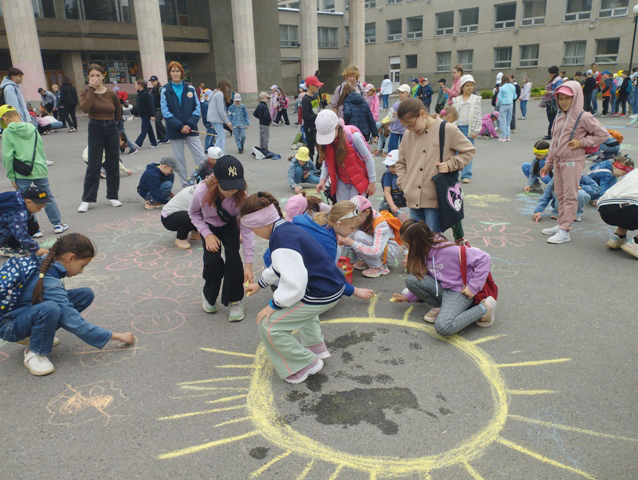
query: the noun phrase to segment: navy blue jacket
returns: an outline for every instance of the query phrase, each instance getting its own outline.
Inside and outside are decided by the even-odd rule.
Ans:
[[[0,193],[0,245],[4,245],[12,236],[21,244],[22,248],[31,252],[35,252],[41,248],[34,239],[29,235],[27,222],[31,214],[27,209],[21,194],[16,191]]]
[[[363,96],[355,92],[351,92],[347,97],[343,105],[343,119],[346,125],[352,125],[358,127],[361,132],[364,136],[372,133],[376,138],[377,132],[376,123],[369,106],[363,97]]]
[[[266,126],[271,124],[271,118],[268,105],[264,102],[260,102],[253,113],[254,117],[259,119],[259,124]]]
[[[137,190],[138,192],[144,199],[149,192],[158,203],[167,204],[170,200],[170,198],[164,196],[160,187],[162,183],[167,181],[174,182],[174,174],[164,175],[160,169],[158,163],[150,163],[142,175]]]
[[[181,133],[182,128],[187,124],[193,130],[197,130],[197,126],[200,118],[200,104],[194,87],[183,82],[183,89],[180,103],[173,88],[172,82],[169,82],[161,88],[160,96],[162,115],[166,122],[166,137],[169,139],[182,139],[188,136],[196,136],[200,134],[192,132],[187,135]]]
[[[138,92],[136,101],[137,113],[140,117],[143,115],[154,116],[155,110],[153,98],[150,92],[146,89],[145,89]]]
[[[304,213],[304,214],[295,216],[292,221],[293,225],[296,225],[305,230],[316,240],[320,243],[330,258],[336,263],[338,259],[339,247],[338,249],[336,233],[333,228],[328,226],[323,226],[316,223],[308,214]]]
[[[419,86],[416,92],[416,97],[420,99],[424,105],[431,105],[431,98],[434,92],[430,84],[423,86]]]

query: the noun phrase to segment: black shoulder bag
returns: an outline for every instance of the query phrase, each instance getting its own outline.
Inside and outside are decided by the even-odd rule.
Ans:
[[[34,147],[31,164],[26,163],[26,162],[19,159],[14,156],[13,163],[13,168],[14,172],[20,175],[24,176],[28,176],[32,173],[34,166],[38,141],[38,134],[36,130],[35,135],[35,140]]]
[[[215,203],[216,205],[216,210],[219,217],[222,220],[226,223],[229,224],[233,223],[236,219],[237,217],[236,216],[232,216],[230,213],[223,209],[222,204],[221,196],[218,196]]]

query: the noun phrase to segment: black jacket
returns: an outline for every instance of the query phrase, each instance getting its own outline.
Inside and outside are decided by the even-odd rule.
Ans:
[[[160,87],[153,87],[150,92],[153,98],[154,104],[154,108],[157,109],[161,109]]]
[[[372,113],[368,104],[361,95],[355,92],[352,92],[348,94],[343,105],[343,119],[346,125],[355,125],[364,136],[370,134],[375,137],[377,136],[377,132],[376,123],[373,117]]]
[[[74,108],[78,103],[78,98],[76,88],[72,85],[62,84],[59,91],[60,95],[59,97],[58,106],[62,106],[65,108],[69,107]]]
[[[154,116],[155,112],[154,102],[151,93],[146,89],[145,89],[138,92],[136,105],[137,107],[137,115],[140,116],[145,115]]]
[[[318,96],[313,96],[309,94],[305,94],[302,98],[301,107],[302,105],[302,120],[303,124],[306,129],[315,129],[315,120],[318,112],[320,108],[320,101]]]
[[[253,113],[254,117],[259,119],[259,125],[269,126],[271,122],[271,118],[268,105],[262,101],[258,105]]]

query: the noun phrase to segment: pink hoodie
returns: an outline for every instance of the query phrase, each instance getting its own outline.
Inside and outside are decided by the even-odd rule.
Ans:
[[[367,93],[365,98],[369,106],[374,118],[375,122],[379,121],[379,114],[380,104],[378,95],[368,96]]]
[[[610,135],[598,120],[589,112],[584,112],[577,127],[573,138],[581,141],[581,147],[576,149],[569,147],[569,138],[579,115],[584,110],[583,89],[577,81],[568,81],[558,88],[566,87],[570,88],[574,94],[572,103],[569,112],[564,112],[559,108],[552,129],[552,140],[545,166],[553,166],[555,162],[585,161],[585,147],[591,147],[599,145],[605,142]]]

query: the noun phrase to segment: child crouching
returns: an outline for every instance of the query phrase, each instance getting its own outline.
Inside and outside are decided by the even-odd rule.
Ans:
[[[172,157],[168,156],[161,159],[159,164],[155,163],[148,164],[146,170],[142,175],[137,190],[139,195],[146,200],[145,208],[148,209],[160,208],[169,202],[173,195],[172,190],[174,179],[174,175],[173,171],[177,169],[176,160]]]
[[[550,146],[548,142],[544,140],[540,140],[535,143],[533,148],[534,158],[531,162],[524,162],[522,165],[522,169],[523,173],[528,180],[527,184],[524,188],[524,192],[527,193],[531,191],[542,191],[540,171],[544,167]],[[551,177],[547,176],[542,177],[542,181],[546,184],[550,183]]]

